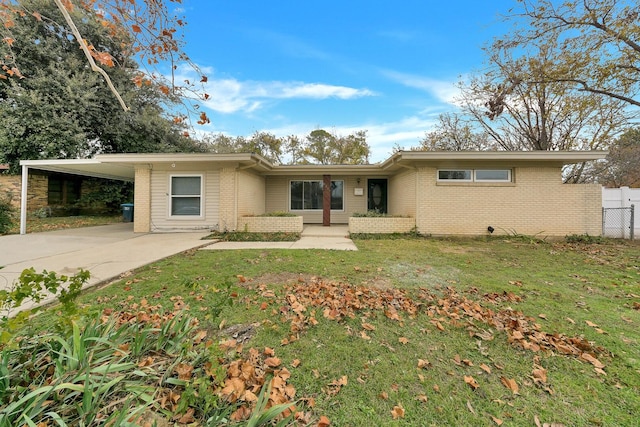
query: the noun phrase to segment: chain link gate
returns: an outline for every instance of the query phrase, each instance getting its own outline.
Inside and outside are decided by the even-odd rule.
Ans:
[[[633,204],[629,207],[613,208],[602,208],[602,233],[604,237],[620,238],[634,240],[634,210],[635,206]]]

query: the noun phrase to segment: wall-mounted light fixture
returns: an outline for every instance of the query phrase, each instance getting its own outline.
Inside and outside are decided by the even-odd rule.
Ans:
[[[493,233],[495,230],[492,226],[489,226],[488,225],[487,230],[489,233]]]
[[[356,180],[357,184],[360,185],[361,180],[362,179],[358,177]]]

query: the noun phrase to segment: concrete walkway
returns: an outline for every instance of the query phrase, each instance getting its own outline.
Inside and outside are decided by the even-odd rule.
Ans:
[[[204,250],[254,249],[313,249],[344,250],[357,251],[358,249],[349,237],[348,225],[333,225],[328,227],[324,227],[320,225],[305,225],[300,240],[293,242],[218,242],[202,248]]]
[[[15,281],[24,269],[34,267],[37,273],[45,270],[73,276],[80,268],[90,271],[91,277],[88,286],[115,279],[128,271],[181,252],[212,243],[203,239],[209,232],[133,234],[133,223],[121,223],[112,225],[62,230],[33,234],[0,236],[0,278],[0,289],[5,289]]]

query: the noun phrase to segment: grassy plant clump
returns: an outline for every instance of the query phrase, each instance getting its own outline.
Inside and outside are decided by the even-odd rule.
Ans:
[[[275,212],[270,212],[259,215],[256,216],[260,217],[295,217],[299,215],[290,212],[282,211],[273,211]]]
[[[266,233],[238,231],[229,231],[227,232],[216,232],[204,238],[207,239],[215,239],[223,241],[240,242],[288,242],[300,240],[301,233],[283,232]]]
[[[4,197],[0,197],[0,235],[9,233],[14,225],[15,219],[15,210],[11,204],[9,199]]]
[[[369,210],[369,211],[362,213],[356,212],[351,215],[352,217],[365,218],[405,218],[409,216],[395,215],[389,214],[374,210]]]
[[[579,235],[573,234],[575,235],[569,235],[565,236],[565,241],[568,243],[592,244],[603,244],[608,242],[607,238],[600,236],[592,236],[588,234]]]

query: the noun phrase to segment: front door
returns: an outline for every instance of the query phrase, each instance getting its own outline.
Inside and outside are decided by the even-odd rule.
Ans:
[[[379,213],[388,213],[387,208],[387,179],[368,179],[368,202],[367,211],[375,211]]]

